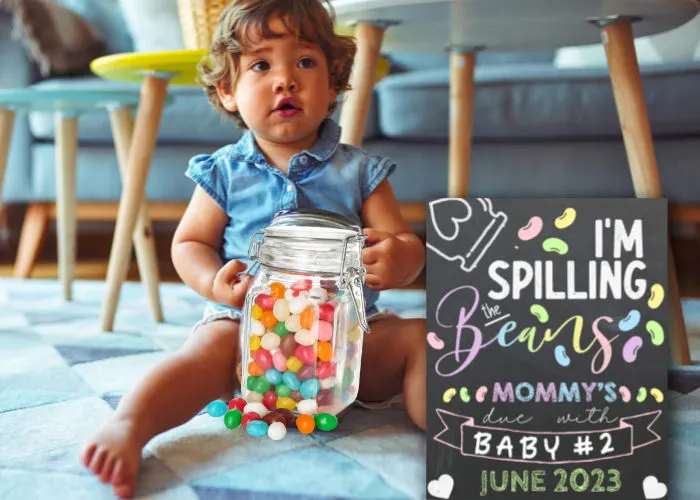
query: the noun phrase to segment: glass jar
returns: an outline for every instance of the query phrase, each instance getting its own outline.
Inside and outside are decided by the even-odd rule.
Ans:
[[[362,249],[366,238],[359,227],[339,215],[317,209],[293,209],[277,213],[268,227],[254,236],[249,249],[249,258],[259,267],[246,296],[241,332],[242,384],[243,397],[249,402],[262,402],[268,410],[286,408],[298,414],[338,414],[355,400],[359,386],[363,334],[368,331],[363,290],[365,270],[362,264]]]

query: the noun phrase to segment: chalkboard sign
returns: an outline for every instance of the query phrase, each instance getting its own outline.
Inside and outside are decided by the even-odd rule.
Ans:
[[[669,323],[667,302],[667,203],[659,199],[467,199],[436,199],[427,205],[428,444],[426,489],[428,498],[659,499],[667,496],[667,435],[666,399]]]

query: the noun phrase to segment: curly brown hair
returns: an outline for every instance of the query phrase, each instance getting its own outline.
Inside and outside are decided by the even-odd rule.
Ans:
[[[288,31],[297,37],[317,43],[325,54],[330,74],[336,90],[339,94],[350,89],[349,80],[356,49],[356,45],[353,37],[335,34],[332,6],[327,2],[328,10],[320,0],[234,0],[223,11],[214,35],[210,53],[199,65],[199,81],[203,86],[210,102],[215,109],[235,121],[238,126],[244,129],[248,129],[239,112],[230,112],[224,108],[217,94],[217,84],[232,90],[237,78],[241,53],[258,37],[268,38],[274,35],[269,26],[270,19],[276,17],[280,18]],[[329,116],[337,109],[337,102],[333,102],[328,109]]]

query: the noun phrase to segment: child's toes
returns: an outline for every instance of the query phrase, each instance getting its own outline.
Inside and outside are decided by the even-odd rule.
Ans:
[[[108,456],[105,462],[101,473],[99,478],[101,482],[106,483],[110,482],[113,474],[115,464],[117,460],[115,456]]]
[[[103,466],[108,455],[108,450],[102,447],[98,447],[98,448],[95,452],[89,467],[94,474],[99,476],[102,472]]]
[[[80,457],[81,461],[86,468],[89,468],[94,455],[97,448],[97,443],[92,443],[84,447],[83,448],[80,453]]]
[[[120,498],[131,498],[134,492],[133,492],[135,481],[135,477],[131,477],[126,470],[126,466],[123,460],[118,459],[115,465],[112,477],[113,491],[116,496]]]

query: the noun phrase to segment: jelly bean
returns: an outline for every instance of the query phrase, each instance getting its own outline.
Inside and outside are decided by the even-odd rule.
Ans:
[[[316,348],[318,357],[321,361],[330,362],[333,356],[333,352],[332,345],[328,342],[318,342]]]
[[[356,326],[351,329],[348,333],[348,341],[355,343],[359,341],[362,336],[362,331],[358,324]]]
[[[263,324],[258,320],[255,319],[251,319],[251,332],[253,335],[262,336],[265,332],[265,328]]]
[[[318,340],[324,341],[328,341],[332,339],[333,333],[333,329],[331,324],[326,321],[320,320],[314,322],[311,328],[311,331]]]
[[[301,329],[294,334],[294,338],[296,342],[300,344],[305,346],[309,346],[313,345],[316,339],[310,330],[305,329]]]
[[[311,307],[307,307],[300,313],[300,324],[302,328],[310,330],[312,327],[316,318],[316,311]]]
[[[301,329],[300,320],[299,314],[295,314],[291,316],[285,321],[285,326],[288,331],[291,332],[296,332]]]
[[[663,301],[665,293],[663,287],[658,283],[651,286],[650,291],[651,293],[647,303],[649,308],[653,310],[658,308]]]
[[[664,341],[664,330],[662,326],[657,321],[651,320],[646,323],[646,330],[650,335],[652,344],[656,346],[662,345]]]
[[[254,412],[248,412],[250,413],[245,413],[242,418],[241,424],[245,429],[249,423],[249,422],[259,420],[262,418],[258,413]]]
[[[297,402],[297,411],[302,414],[312,415],[317,412],[318,405],[316,400],[312,399],[305,399]]]
[[[316,375],[316,370],[315,365],[311,364],[307,364],[302,367],[296,374],[296,375],[300,381],[304,381],[309,379]]]
[[[259,349],[261,346],[261,337],[256,335],[252,335],[250,338],[250,347],[251,351],[255,351]]]
[[[631,363],[635,362],[639,351],[643,344],[643,339],[639,336],[634,336],[628,339],[623,348],[622,352],[624,361]]]
[[[626,332],[631,330],[635,328],[639,323],[641,318],[641,314],[637,309],[633,309],[618,323],[618,327],[621,331]]]
[[[335,386],[337,382],[335,377],[334,376],[330,376],[325,378],[320,379],[320,385],[322,389],[329,389]]]
[[[547,311],[542,305],[538,304],[533,304],[530,308],[530,313],[537,318],[540,323],[547,323],[549,319],[549,316]]]
[[[279,422],[286,426],[286,420],[284,416],[278,413],[279,409],[275,409],[263,417],[262,420],[271,425],[272,423]]]
[[[273,308],[273,312],[274,316],[278,321],[283,322],[287,320],[290,316],[289,305],[288,301],[283,298],[278,300],[277,300]]]
[[[248,368],[248,374],[252,376],[260,376],[264,374],[266,372],[259,365],[256,361],[253,361],[249,363]]]
[[[237,409],[233,409],[226,412],[224,416],[224,425],[229,429],[234,429],[238,427],[241,423],[243,415],[241,411]]]
[[[273,329],[276,325],[278,321],[272,311],[264,311],[262,317],[260,321],[266,329]]]
[[[638,403],[642,403],[646,400],[648,393],[647,394],[647,389],[644,387],[640,387],[637,395],[636,400]]]
[[[258,377],[253,387],[253,391],[263,394],[267,392],[270,388],[271,384],[266,378],[262,377]]]
[[[255,391],[248,391],[246,395],[246,399],[245,404],[252,402],[262,402],[263,398],[263,394]]]
[[[310,290],[312,287],[312,280],[310,279],[301,279],[293,283],[290,288],[297,291],[304,290]]]
[[[653,397],[658,404],[662,403],[664,399],[664,395],[662,391],[657,388],[653,388],[649,391],[649,395]]]
[[[279,409],[274,410],[274,413],[282,416],[285,420],[285,425],[287,426],[291,425],[294,421],[294,414],[290,410],[282,408],[277,408]]]
[[[622,401],[627,404],[631,399],[631,393],[627,387],[622,385],[619,389]]]
[[[457,390],[454,388],[449,388],[444,391],[442,399],[444,403],[450,403],[453,398],[457,393]]]
[[[251,317],[256,320],[260,320],[262,316],[263,312],[262,308],[256,304],[254,304],[251,309]]]
[[[272,368],[265,372],[265,377],[270,383],[275,385],[279,384],[282,380],[282,375],[280,371],[274,368]]]
[[[267,435],[268,429],[269,428],[268,424],[261,420],[250,421],[246,428],[246,430],[250,436],[255,437],[261,437]]]
[[[296,297],[289,302],[289,310],[292,315],[298,315],[307,308],[309,304],[309,300],[305,297]]]
[[[287,361],[287,369],[289,372],[296,373],[303,365],[303,363],[295,356],[290,356]]]
[[[233,409],[237,409],[242,412],[244,408],[247,403],[245,399],[241,397],[240,397],[232,399],[229,403],[228,408],[229,410]]]
[[[274,367],[280,372],[286,371],[287,356],[281,351],[277,351],[272,355],[273,363]]]
[[[315,398],[320,390],[320,381],[314,377],[303,382],[301,385],[299,390],[303,399],[310,399]]]
[[[468,388],[464,387],[462,387],[459,392],[460,398],[463,402],[468,403],[471,401],[471,397],[469,393]]]
[[[331,279],[329,280],[321,280],[320,285],[330,293],[333,293],[338,291],[338,287],[335,281]]]
[[[257,413],[261,417],[268,413],[267,409],[262,402],[249,402],[244,408],[243,414],[246,414],[252,412]]]
[[[219,400],[211,401],[207,406],[207,412],[210,416],[215,417],[221,417],[226,413],[228,409],[228,405],[224,402]]]
[[[285,322],[281,321],[279,322],[278,322],[274,329],[275,332],[278,336],[283,337],[288,334],[290,333],[286,326]]]
[[[542,244],[543,250],[547,252],[554,252],[560,255],[565,255],[568,251],[568,247],[567,243],[559,238],[554,237],[550,237],[545,240]]]
[[[264,311],[272,310],[275,302],[275,298],[267,294],[259,294],[255,300],[255,304],[257,305]]]
[[[333,374],[334,370],[333,364],[323,361],[317,362],[316,370],[317,376],[321,379],[327,378]]]
[[[276,406],[277,408],[281,408],[290,410],[294,410],[296,406],[296,403],[292,398],[288,397],[280,397],[277,399]]]
[[[275,390],[276,394],[280,397],[287,397],[291,394],[292,390],[284,384],[281,384],[277,386]]]
[[[315,301],[324,302],[328,299],[328,292],[324,289],[320,287],[312,287],[309,292],[309,298]]]
[[[557,217],[554,222],[555,227],[558,229],[564,229],[570,226],[574,221],[576,217],[576,210],[573,208],[566,208],[561,216]]]
[[[534,216],[530,218],[527,224],[519,229],[517,233],[518,237],[521,241],[528,241],[536,237],[541,231],[543,226],[543,222],[541,218],[542,217]]]
[[[289,397],[293,399],[297,403],[303,399],[299,391],[292,391]]]
[[[300,415],[296,420],[296,425],[299,431],[303,434],[311,434],[315,427],[315,422],[312,416],[306,415]]]
[[[262,336],[261,341],[261,347],[267,351],[271,351],[278,348],[281,340],[279,336],[275,333],[270,332]]]
[[[331,304],[327,303],[323,303],[318,305],[319,319],[332,324],[334,320],[335,307]]]
[[[332,391],[327,389],[323,389],[319,391],[319,392],[316,398],[317,404],[318,402],[319,407],[324,406],[331,405],[334,399],[334,395]]]
[[[297,390],[300,388],[301,384],[297,376],[292,372],[285,372],[282,377],[283,379],[283,384],[291,390]]]
[[[270,352],[266,350],[261,348],[255,352],[255,360],[260,367],[265,371],[269,369],[273,366],[272,359]]]
[[[246,384],[246,388],[250,391],[252,391],[258,378],[259,377],[253,376],[249,376],[247,379]]]
[[[269,438],[276,441],[281,440],[285,437],[287,432],[286,427],[283,423],[278,422],[274,422],[269,426],[267,434]]]
[[[277,299],[281,299],[284,298],[284,293],[285,295],[286,287],[281,283],[277,282],[274,282],[270,283],[270,290],[271,290],[270,294],[273,298]]]
[[[273,410],[277,401],[278,397],[274,390],[271,389],[267,392],[266,392],[262,401],[265,407],[269,410]]]
[[[315,422],[316,426],[319,430],[326,431],[330,431],[336,428],[338,424],[337,417],[331,414],[325,413],[320,413],[314,417]]]
[[[293,335],[287,335],[281,339],[280,348],[281,352],[287,357],[293,356],[295,352],[297,345],[298,345]]]
[[[306,365],[313,365],[316,361],[316,353],[312,345],[298,345],[295,350],[294,355],[301,361]]]
[[[554,351],[555,359],[560,366],[565,367],[569,366],[570,362],[570,359],[567,353],[564,345],[557,345]]]
[[[482,386],[477,389],[477,390],[475,394],[475,398],[478,403],[482,403],[485,401],[487,393],[488,393],[488,387],[486,386]]]

